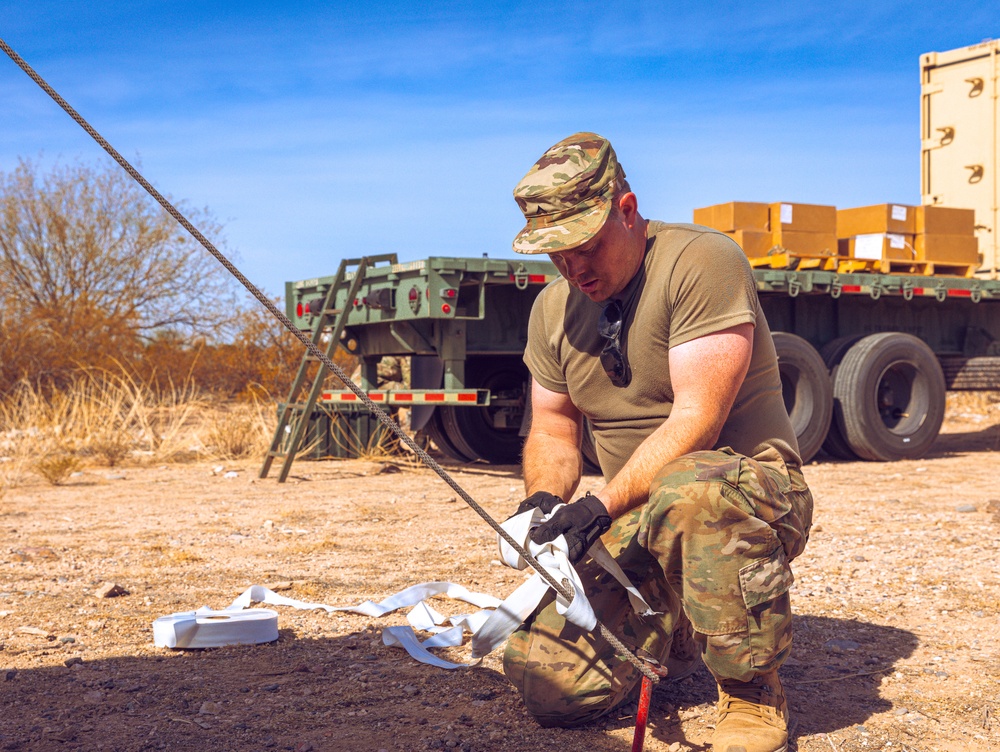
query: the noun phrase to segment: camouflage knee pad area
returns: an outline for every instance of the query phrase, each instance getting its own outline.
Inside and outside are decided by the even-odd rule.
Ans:
[[[543,726],[572,726],[595,719],[617,707],[637,690],[641,675],[627,660],[616,656],[614,650],[597,631],[588,632],[565,620],[557,611],[554,596],[548,595],[533,615],[509,638],[504,655],[504,672],[521,694],[527,709]],[[656,562],[639,548],[634,536],[627,551],[611,550],[629,579],[638,586],[643,596],[653,609],[665,612],[653,618],[643,618],[633,611],[626,590],[605,570],[588,558],[576,566],[589,601],[602,623],[641,656],[665,660],[670,649],[672,626],[680,611],[680,601],[671,597],[661,578],[652,575],[660,572]]]
[[[587,558],[577,567],[598,618],[639,654],[665,662],[670,651],[671,635],[682,608],[692,621],[705,663],[716,676],[744,680],[777,667],[789,653],[791,638],[788,591],[792,578],[787,562],[804,548],[811,517],[811,498],[799,471],[767,466],[724,450],[691,454],[667,465],[655,479],[648,504],[618,519],[602,540],[655,610],[662,612],[658,616],[642,618],[633,613],[624,590],[606,573]],[[596,633],[586,633],[557,614],[553,598],[546,598],[532,618],[510,637],[504,656],[504,671],[523,696],[528,711],[543,725],[578,725],[602,716],[635,693],[641,675]]]
[[[644,505],[637,534],[641,543],[658,560],[668,581],[682,596],[684,609],[693,624],[707,667],[718,677],[747,681],[758,673],[776,669],[787,657],[791,644],[791,611],[788,591],[793,579],[788,563],[804,549],[811,520],[812,498],[798,469],[788,470],[782,463],[761,463],[726,450],[690,454],[664,467],[653,482],[649,502]]]

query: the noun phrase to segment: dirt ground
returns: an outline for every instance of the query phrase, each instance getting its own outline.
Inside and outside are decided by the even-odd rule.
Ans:
[[[252,583],[281,588],[282,595],[334,605],[380,599],[415,583],[446,579],[503,598],[524,576],[498,564],[493,532],[434,473],[411,464],[352,461],[298,462],[287,484],[258,479],[256,461],[219,468],[218,462],[89,470],[56,488],[37,479],[0,497],[0,750],[547,750],[629,750],[634,707],[580,730],[547,730],[534,725],[502,673],[498,651],[476,668],[448,671],[419,664],[379,639],[384,626],[406,623],[404,613],[375,618],[278,607],[280,638],[273,644],[180,652],[153,647],[151,623],[160,616],[207,605],[222,609]],[[805,751],[890,750],[909,752],[1000,750],[1000,622],[1000,408],[997,403],[957,401],[950,395],[948,420],[930,457],[888,464],[816,460],[805,469],[816,496],[815,526],[806,552],[794,565],[795,648],[782,673],[793,714],[793,747]],[[708,749],[714,717],[715,686],[703,666],[694,676],[655,692],[645,748],[653,752]],[[518,467],[445,464],[455,479],[496,518],[504,519],[522,497]],[[94,595],[103,582],[116,583],[128,593],[108,599]],[[468,611],[464,604],[437,598],[433,605],[448,614]],[[468,660],[468,643],[441,653]],[[587,476],[582,490],[599,487],[599,478]]]

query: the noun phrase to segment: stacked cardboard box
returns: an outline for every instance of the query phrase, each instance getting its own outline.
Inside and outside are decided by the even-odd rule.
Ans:
[[[914,207],[900,204],[881,204],[869,206],[838,210],[836,220],[840,256],[860,260],[878,262],[912,262],[916,260],[914,245],[916,214]]]
[[[838,249],[836,230],[837,224],[837,209],[831,206],[780,202],[771,204],[769,210],[769,222],[773,244],[791,253],[807,256],[836,256]]]
[[[782,251],[805,256],[834,256],[837,250],[836,235],[836,208],[831,206],[784,203],[731,202],[694,209],[694,222],[721,231],[736,241],[750,258],[760,258]]]
[[[773,246],[769,225],[769,207],[766,203],[746,202],[730,202],[702,208],[694,209],[693,223],[709,227],[720,231],[732,238],[744,251],[749,258],[766,257]]]
[[[980,264],[978,242],[975,232],[975,213],[973,209],[950,208],[930,205],[917,207],[915,214],[915,241],[914,246],[917,259],[941,266],[969,266],[968,273],[972,273]]]

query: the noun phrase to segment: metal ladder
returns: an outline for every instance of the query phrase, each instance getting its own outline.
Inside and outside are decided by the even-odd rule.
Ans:
[[[302,358],[298,370],[280,414],[276,429],[259,475],[262,479],[267,477],[273,461],[277,458],[283,459],[277,482],[283,483],[287,478],[296,455],[301,449],[308,424],[320,396],[325,379],[330,371],[319,359],[307,351]],[[329,338],[324,352],[331,360],[340,342],[351,306],[361,287],[367,268],[381,262],[393,264],[397,263],[397,254],[386,254],[354,259],[342,260],[333,282],[327,289],[311,340],[318,348],[325,332],[329,332]],[[334,308],[338,290],[348,277],[350,267],[356,267],[345,300],[345,306],[341,309]],[[298,401],[305,385],[310,381],[309,369],[312,362],[318,365],[304,402]]]

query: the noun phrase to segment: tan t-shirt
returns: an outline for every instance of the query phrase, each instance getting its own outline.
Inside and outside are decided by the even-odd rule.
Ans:
[[[568,394],[576,407],[592,422],[599,461],[606,479],[614,478],[641,442],[669,416],[673,400],[667,353],[670,347],[743,323],[754,323],[753,352],[750,367],[716,446],[729,446],[741,454],[761,460],[783,460],[790,465],[800,466],[796,439],[783,402],[774,344],[759,302],[750,265],[738,245],[724,235],[695,225],[649,222],[645,262],[628,286],[616,297],[624,303],[624,350],[633,375],[629,387],[614,387],[599,360],[605,342],[598,333],[598,320],[604,304],[593,302],[561,277],[546,287],[533,304],[524,359],[535,380],[549,390]]]

